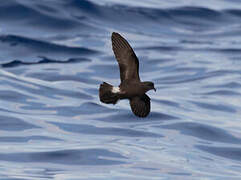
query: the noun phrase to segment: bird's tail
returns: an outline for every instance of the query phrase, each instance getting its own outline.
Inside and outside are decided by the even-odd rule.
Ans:
[[[118,90],[117,90],[111,85],[105,82],[104,82],[100,85],[99,90],[99,97],[101,102],[108,104],[116,104],[119,99],[120,99],[120,94],[119,96]]]

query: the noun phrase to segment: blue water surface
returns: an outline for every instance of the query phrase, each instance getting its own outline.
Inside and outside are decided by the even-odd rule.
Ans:
[[[190,1],[180,0],[165,1],[155,0],[146,1],[82,0],[9,0],[0,2],[0,179],[64,179],[68,180],[87,179],[100,180],[113,179],[138,180],[161,179],[215,179],[220,180],[241,179],[241,2],[237,0]],[[120,82],[118,66],[112,52],[110,36],[113,31],[119,32],[131,43],[140,61],[140,76],[143,81],[154,81],[157,91],[148,92],[152,102],[151,113],[147,118],[138,118],[132,114],[128,101],[120,101],[116,106],[100,103],[98,95],[99,84],[105,81],[117,86]]]

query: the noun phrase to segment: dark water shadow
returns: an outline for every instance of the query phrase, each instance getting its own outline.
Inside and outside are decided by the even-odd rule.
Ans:
[[[168,51],[168,52],[173,51],[180,51],[184,49],[182,47],[174,46],[166,46],[168,45],[164,46],[166,45],[160,46],[160,45],[158,46],[146,46],[135,48],[137,50],[152,50],[161,52]],[[163,61],[166,62],[168,61]]]
[[[234,113],[236,112],[236,108],[235,110],[233,107],[221,104],[214,104],[199,102],[189,101],[192,103],[198,106],[199,107],[210,110],[221,111],[223,112]]]
[[[41,128],[37,126],[26,122],[18,118],[13,117],[9,116],[6,116],[0,115],[0,130],[11,131],[22,131],[28,129]]]
[[[150,112],[150,114],[145,118],[141,118],[134,115],[131,111],[132,110],[123,110],[125,111],[117,114],[111,115],[110,115],[106,117],[100,118],[96,118],[96,120],[108,122],[115,123],[130,123],[137,122],[135,123],[142,122],[159,121],[161,121],[176,120],[180,118],[170,115],[169,115],[162,113],[154,112]]]
[[[37,98],[21,93],[18,92],[13,90],[0,90],[0,100],[3,101],[10,103],[17,103],[23,105],[21,106],[37,107],[41,107],[46,105],[44,103],[36,102],[32,102],[32,100],[36,101],[37,99]],[[3,109],[4,108],[0,108],[2,111]]]
[[[42,63],[47,63],[51,61],[56,63],[57,59],[59,64],[60,61],[66,61],[66,59],[71,59],[69,60],[76,63],[76,59],[83,59],[89,55],[95,55],[101,53],[96,50],[92,50],[84,47],[73,47],[62,45],[57,44],[47,41],[39,40],[21,36],[13,35],[0,35],[0,47],[3,51],[3,55],[7,56],[7,59],[12,59],[6,63],[5,67],[27,64],[39,62]],[[44,57],[46,59],[41,59]],[[18,60],[21,59],[21,62]]]
[[[202,87],[206,88],[224,88],[237,89],[241,88],[241,83],[233,81],[227,83],[225,83],[227,82],[215,85],[208,85]]]
[[[125,164],[124,160],[127,158],[118,153],[109,151],[105,149],[85,149],[83,150],[65,150],[46,152],[40,152],[18,153],[0,153],[0,160],[2,161],[6,161],[24,163],[50,163],[66,165],[89,165],[93,166],[100,165],[112,165]],[[121,159],[124,161],[118,160],[111,160],[107,158],[114,158]]]
[[[208,146],[200,145],[196,145],[195,147],[203,151],[207,152],[211,154],[225,158],[226,158],[237,161],[241,161],[241,148],[235,147],[218,147]]]
[[[43,9],[43,6],[34,6],[33,2],[29,7],[29,5],[27,6],[21,3],[16,2],[14,3],[10,1],[7,3],[3,4],[0,8],[0,16],[2,21],[7,21],[20,22],[24,24],[29,27],[30,27],[31,24],[34,25],[34,19],[35,21],[35,25],[40,28],[40,27],[44,27],[47,29],[56,29],[60,30],[64,28],[68,29],[72,29],[77,26],[78,26],[78,23],[70,19],[65,18],[64,15],[60,16],[59,10],[56,9],[58,8],[51,7],[52,3],[49,3],[48,6],[44,6],[45,7],[44,9],[48,8],[48,13],[44,13],[44,11],[40,11]],[[40,7],[38,9],[38,11],[36,7]],[[59,14],[57,17],[56,14]],[[13,13],[8,13],[11,12]],[[25,20],[27,19],[28,21]]]
[[[37,98],[21,93],[13,90],[8,89],[10,90],[0,90],[0,99],[3,101],[5,101],[19,103],[26,103],[26,105],[28,100],[33,100]]]
[[[14,87],[14,88],[22,90],[26,92],[30,95],[33,94],[38,94],[38,95],[53,99],[60,99],[60,97],[65,96],[69,97],[78,98],[86,100],[94,99],[89,95],[85,93],[79,92],[75,92],[70,90],[62,89],[55,88],[33,83],[32,82],[28,82],[13,78],[9,77],[6,78],[13,79],[24,83],[26,84],[21,84],[9,81],[5,81],[5,80],[0,83],[4,84]],[[32,87],[30,86],[34,86],[34,88]]]
[[[89,74],[85,76],[82,73],[81,75],[77,74],[75,75],[61,74],[57,72],[47,72],[49,73],[43,72],[37,72],[39,73],[34,72],[32,73],[28,73],[24,76],[29,77],[40,79],[46,81],[54,82],[59,81],[74,81],[82,83],[91,84],[97,84],[100,82],[91,78]]]
[[[209,72],[205,72],[207,71],[203,68],[194,69],[190,68],[185,70],[189,71],[187,72],[194,71],[194,73],[190,75],[188,74],[171,75],[167,75],[167,76],[155,79],[156,84],[157,83],[164,84],[174,84],[187,83],[192,82],[199,81],[216,77],[225,76],[229,74],[238,74],[238,72],[231,71],[225,70],[221,70]],[[165,67],[167,73],[168,72],[176,72],[176,70],[180,69],[173,66],[172,66],[169,68]]]
[[[90,59],[82,58],[71,58],[67,60],[56,60],[50,59],[46,57],[40,57],[38,58],[42,58],[42,59],[36,62],[26,62],[19,60],[15,60],[5,63],[4,63],[0,65],[4,68],[10,68],[14,67],[31,65],[44,64],[62,64],[77,63],[84,62],[88,62],[92,61]]]
[[[112,28],[125,29],[131,25],[135,24],[135,30],[139,32],[148,32],[153,34],[157,33],[158,34],[162,32],[155,30],[161,27],[161,25],[170,26],[174,27],[179,26],[192,29],[192,30],[197,32],[220,26],[225,22],[233,22],[237,19],[231,18],[233,16],[237,16],[239,13],[233,10],[228,14],[229,11],[225,11],[210,9],[206,7],[186,6],[180,6],[173,8],[154,8],[136,7],[124,5],[115,5],[117,4],[111,6],[99,5],[89,1],[84,0],[80,1],[75,0],[68,2],[64,5],[73,13],[73,17],[79,17],[86,16],[94,18],[95,17],[98,21],[105,22],[105,26],[112,25]],[[138,25],[134,23],[139,22]],[[115,16],[112,15],[115,14]],[[145,26],[145,28],[142,27]]]
[[[38,106],[34,107],[28,106],[23,106],[22,109],[29,110],[35,110],[48,111],[52,111],[56,112],[57,115],[67,117],[72,117],[80,115],[97,114],[107,113],[112,112],[112,113],[116,111],[117,110],[110,109],[104,106],[91,102],[88,102],[84,103],[79,106],[58,106],[54,107]]]
[[[218,128],[211,126],[198,123],[190,122],[185,122],[183,123],[174,123],[176,124],[158,126],[158,127],[166,129],[171,129],[179,131],[182,135],[183,134],[199,138],[200,139],[216,142],[228,143],[233,144],[241,144],[241,138],[238,138],[230,134],[224,130],[220,128]]]
[[[96,77],[100,77],[111,78],[119,79],[119,68],[117,62],[115,63],[117,64],[101,65],[93,65],[89,67],[92,71],[93,70]],[[113,62],[115,62],[114,60]]]
[[[125,128],[107,127],[98,127],[91,125],[74,124],[66,123],[62,123],[50,122],[50,123],[55,125],[59,128],[65,131],[77,133],[87,134],[96,135],[100,135],[98,136],[105,135],[117,136],[134,137],[164,137],[161,135],[153,133],[138,130],[134,130],[129,128]]]
[[[165,100],[153,99],[152,97],[152,101],[160,104],[172,107],[179,108],[180,108],[180,104],[173,101]]]
[[[56,138],[49,137],[45,136],[26,136],[22,137],[14,136],[7,136],[5,137],[0,137],[0,142],[8,142],[23,143],[36,140],[39,141],[63,141],[63,140]]]
[[[91,54],[96,54],[98,51],[85,48],[77,47],[72,47],[61,45],[56,44],[40,40],[33,39],[21,36],[11,35],[1,35],[0,38],[0,42],[2,43],[6,43],[10,45],[9,47],[11,48],[11,47],[15,49],[13,50],[17,50],[18,46],[22,47],[26,48],[32,52],[36,52],[34,51],[48,53],[75,54],[86,54],[84,55]],[[21,49],[23,50],[23,48],[18,48]]]
[[[229,90],[218,90],[209,92],[205,93],[199,93],[202,95],[206,95],[221,96],[241,96],[241,93],[235,92],[237,91]]]

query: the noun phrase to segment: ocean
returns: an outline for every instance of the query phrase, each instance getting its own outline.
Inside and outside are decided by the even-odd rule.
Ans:
[[[0,179],[9,180],[25,180],[56,179],[77,180],[81,179],[102,180],[148,180],[152,179],[191,180],[200,179],[211,180],[241,180],[241,0],[213,0],[209,2],[198,0],[174,0],[168,1],[152,0],[148,1],[80,0],[7,0],[0,3]],[[118,32],[129,41],[139,59],[140,80],[154,82],[157,92],[151,91],[147,93],[151,100],[151,114],[146,118],[139,118],[133,115],[127,100],[120,101],[115,106],[104,104],[99,101],[98,89],[100,84],[105,81],[116,86],[120,84],[119,68],[111,47],[111,32]]]

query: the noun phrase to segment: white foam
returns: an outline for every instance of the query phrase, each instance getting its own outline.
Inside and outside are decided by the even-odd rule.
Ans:
[[[118,87],[113,87],[112,89],[112,93],[119,93],[120,92],[120,88]]]

